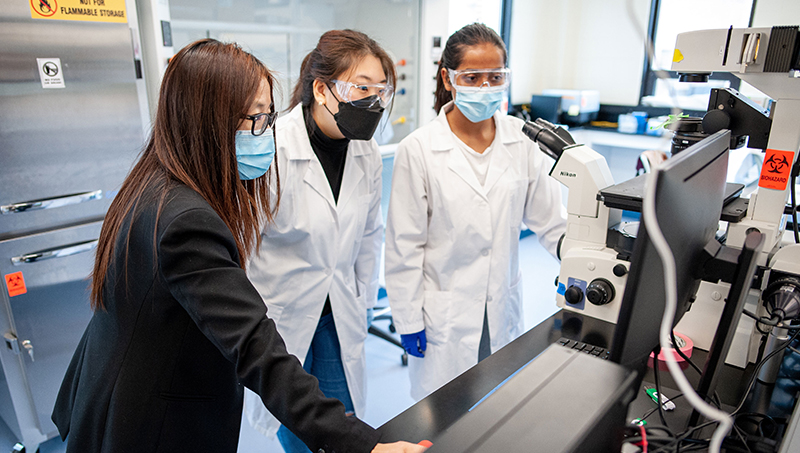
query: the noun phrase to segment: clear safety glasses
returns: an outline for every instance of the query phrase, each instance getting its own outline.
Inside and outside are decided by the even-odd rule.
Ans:
[[[482,92],[493,92],[504,91],[509,87],[511,71],[507,68],[496,68],[494,69],[470,69],[458,70],[448,69],[449,80],[458,92],[476,92],[480,90]]]
[[[340,97],[341,101],[349,103],[356,107],[363,108],[372,108],[378,105],[384,109],[391,101],[394,94],[394,90],[393,85],[376,83],[377,84],[358,84],[350,82],[337,80],[332,80]]]

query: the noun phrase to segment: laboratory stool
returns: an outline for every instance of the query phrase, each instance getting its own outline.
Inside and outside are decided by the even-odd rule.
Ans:
[[[400,341],[388,333],[380,329],[373,324],[369,327],[368,332],[388,342],[397,346],[403,350],[401,357],[402,366],[407,366],[408,362],[408,355],[405,351]],[[395,333],[396,331],[392,319],[390,307],[380,307],[376,306],[373,310],[374,318],[373,316],[373,321],[384,320],[389,320],[390,323],[388,328],[391,333]]]

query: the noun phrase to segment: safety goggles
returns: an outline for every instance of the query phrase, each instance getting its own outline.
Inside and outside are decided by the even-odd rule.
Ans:
[[[363,108],[372,108],[378,105],[384,109],[391,101],[394,94],[394,90],[393,85],[376,83],[374,84],[360,84],[344,81],[336,80],[332,80],[341,101],[349,103],[356,107]]]
[[[493,69],[470,69],[458,70],[448,69],[448,74],[451,85],[455,88],[457,92],[494,92],[503,91],[507,89],[509,85],[511,72],[509,68],[497,68]]]

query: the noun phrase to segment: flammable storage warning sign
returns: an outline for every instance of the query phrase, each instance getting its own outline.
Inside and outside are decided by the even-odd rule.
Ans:
[[[30,3],[31,17],[35,19],[67,20],[80,21],[109,22],[127,23],[125,0],[26,0]]]

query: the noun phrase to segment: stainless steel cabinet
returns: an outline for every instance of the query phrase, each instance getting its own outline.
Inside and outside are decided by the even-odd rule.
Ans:
[[[94,250],[102,222],[93,223],[0,241],[0,256],[9,258],[0,260],[0,274],[15,275],[23,279],[26,292],[10,297],[8,291],[4,291],[0,300],[0,331],[4,345],[0,350],[0,359],[9,391],[5,397],[11,401],[4,401],[0,392],[0,406],[14,408],[16,421],[11,414],[2,414],[7,424],[28,447],[56,435],[56,429],[50,418],[57,392],[75,348],[91,316],[88,298],[89,275],[93,262]]]
[[[32,19],[28,1],[1,1],[0,6],[0,198],[0,274],[3,278],[0,288],[0,385],[0,416],[28,450],[35,451],[38,444],[56,435],[50,416],[66,367],[90,318],[88,287],[94,247],[104,215],[143,144],[131,31],[128,24],[58,20]],[[45,72],[42,60],[61,63],[46,70],[58,69],[64,84],[45,86],[39,71]],[[26,292],[18,290],[23,277]]]

